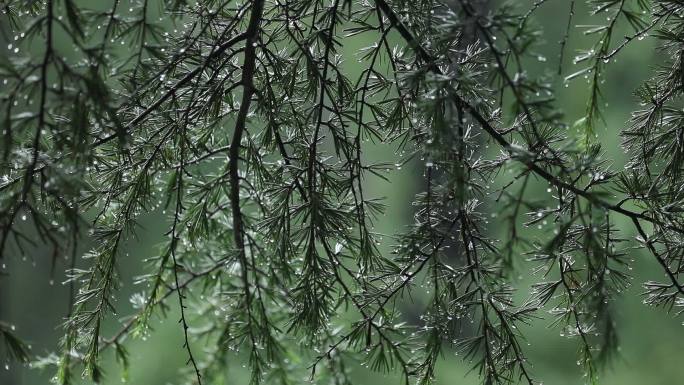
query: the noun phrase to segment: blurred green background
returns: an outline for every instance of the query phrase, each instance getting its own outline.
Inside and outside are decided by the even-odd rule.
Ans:
[[[681,352],[684,341],[682,319],[642,304],[641,282],[661,278],[662,274],[650,256],[640,251],[633,251],[633,285],[614,306],[620,338],[620,356],[600,377],[600,385],[672,385],[684,383]],[[29,341],[36,356],[46,356],[56,348],[61,331],[60,324],[67,313],[68,288],[63,285],[65,263],[61,261],[52,277],[50,269],[51,252],[38,250],[31,257],[24,260],[13,258],[3,260],[2,272],[12,272],[0,277],[0,318],[15,325],[20,336]],[[619,144],[619,132],[629,118],[630,111],[637,108],[632,93],[661,60],[653,38],[633,43],[611,62],[603,89],[606,103],[605,124],[598,133],[608,159],[612,159],[615,170],[622,168],[626,157]],[[130,341],[131,365],[128,382],[133,384],[160,385],[173,382],[177,377],[177,369],[185,367],[186,353],[182,346],[181,328],[176,323],[177,315],[172,313],[159,324],[148,339]],[[548,316],[535,322],[524,330],[529,345],[525,347],[535,378],[547,385],[585,384],[581,369],[576,363],[577,341],[560,335],[561,330],[549,328],[553,317]],[[422,188],[423,165],[413,162],[392,173],[391,183],[369,178],[367,197],[385,197],[388,210],[376,223],[376,230],[385,234],[395,234],[412,222],[412,195]],[[117,304],[118,314],[110,316],[111,322],[105,336],[115,330],[117,318],[130,312],[129,295],[142,290],[132,284],[133,277],[142,273],[143,259],[154,254],[163,237],[163,219],[155,214],[143,217],[137,239],[127,243],[127,255],[120,259],[119,271],[123,281]],[[543,28],[545,44],[537,49],[546,60],[529,62],[528,70],[532,75],[556,72],[561,38],[565,31],[569,0],[549,1],[538,9],[532,22]],[[582,116],[587,98],[587,84],[580,78],[567,86],[558,78],[556,82],[558,104],[566,113],[566,122],[570,124]],[[437,384],[478,384],[477,372],[470,372],[471,364],[452,353],[446,353],[437,373]],[[0,368],[0,385],[46,385],[53,373],[10,364],[8,368]],[[573,27],[566,53],[565,75],[576,71],[570,60],[578,50],[590,47],[596,37],[581,36],[582,29]],[[348,69],[354,78],[360,70],[356,64],[355,51],[374,42],[369,36],[343,39]],[[357,365],[352,369],[358,384],[399,384],[397,377],[379,375]],[[379,145],[363,157],[368,161],[397,162],[392,146]],[[573,26],[603,23],[606,16],[589,17],[584,1],[578,1]],[[105,385],[122,383],[120,368],[114,361],[112,353],[107,352]],[[530,266],[521,255],[516,263],[522,275],[516,283],[521,289],[521,300],[533,281],[523,272]],[[247,370],[235,363],[232,384],[248,384]],[[619,43],[629,31],[623,19],[614,38],[614,44]],[[423,307],[419,296],[406,313],[419,313]],[[545,199],[545,186],[537,184],[529,192]],[[623,235],[633,238],[634,234],[628,223],[622,223]],[[492,221],[490,231],[504,233]],[[528,8],[532,1],[519,1],[518,6]],[[6,44],[1,45],[0,55],[6,54]],[[176,312],[177,303],[168,302]],[[201,349],[201,343],[195,343],[195,349]],[[385,249],[391,243],[386,238]]]

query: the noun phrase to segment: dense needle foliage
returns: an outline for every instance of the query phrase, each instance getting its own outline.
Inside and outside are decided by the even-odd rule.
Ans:
[[[125,370],[129,366],[126,342],[143,337],[171,310],[178,309],[188,362],[183,383],[229,384],[227,366],[239,358],[251,369],[253,383],[296,384],[306,380],[348,384],[349,364],[360,362],[371,370],[399,373],[404,383],[431,384],[437,362],[446,351],[457,349],[487,384],[542,382],[525,358],[527,345],[517,327],[535,317],[549,318],[561,333],[577,340],[579,360],[590,383],[596,383],[602,365],[616,352],[618,337],[610,304],[630,283],[630,253],[644,248],[662,271],[662,281],[643,283],[645,303],[678,313],[684,303],[684,188],[684,113],[680,107],[684,81],[684,3],[680,0],[567,0],[567,13],[558,17],[568,24],[555,59],[534,52],[543,35],[534,22],[535,11],[548,1],[537,0],[531,8],[491,1],[320,0],[4,0],[0,24],[7,46],[0,58],[0,117],[2,121],[0,177],[0,258],[20,258],[41,246],[53,249],[53,265],[67,267],[73,300],[60,347],[36,364],[55,366],[55,383],[70,384],[83,375],[97,382],[102,376],[101,355],[112,349]],[[657,40],[663,61],[636,92],[641,107],[619,132],[630,163],[618,168],[605,158],[596,136],[605,109],[601,91],[605,71],[626,45],[646,37]],[[373,221],[390,207],[364,190],[370,178],[384,178],[406,163],[420,163],[420,192],[413,203],[414,224],[393,234],[376,234]],[[117,316],[118,263],[127,258],[147,258],[147,267],[138,278],[140,291],[130,299],[136,309],[110,334],[104,332]],[[164,215],[166,241],[155,256],[128,256],[125,247],[144,215]],[[585,118],[569,124],[553,95],[554,83],[584,79],[589,87]],[[35,360],[9,324],[0,322],[3,360]],[[519,271],[531,272],[538,282],[524,301],[513,301]],[[418,319],[404,317],[400,309],[420,291],[429,300]],[[564,51],[568,40],[580,34],[589,35],[595,43],[576,56]],[[589,10],[602,24],[576,28],[572,18],[580,10]],[[366,161],[367,151],[379,145],[394,149],[380,165]],[[345,46],[370,35],[375,43],[350,56]],[[634,228],[619,232],[614,222],[628,220]],[[526,192],[541,184],[548,194],[535,196]],[[630,36],[616,36],[615,29],[628,25]],[[527,71],[531,62],[546,71]]]

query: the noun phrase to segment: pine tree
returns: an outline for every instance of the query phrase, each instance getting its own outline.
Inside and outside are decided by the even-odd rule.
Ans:
[[[611,305],[630,284],[631,254],[642,248],[662,271],[663,280],[643,283],[646,303],[679,314],[684,303],[684,188],[684,114],[680,106],[684,85],[684,3],[679,0],[611,0],[567,1],[566,30],[555,61],[538,55],[535,48],[545,43],[534,17],[547,0],[538,0],[530,7],[472,0],[362,0],[111,0],[100,2],[69,0],[6,0],[1,3],[3,38],[8,46],[0,59],[2,142],[0,169],[0,259],[20,257],[39,247],[51,248],[54,259],[66,255],[72,301],[54,363],[57,384],[71,384],[81,375],[100,381],[102,353],[112,349],[126,371],[128,340],[145,336],[172,308],[180,309],[180,327],[189,364],[183,381],[198,384],[224,383],[232,351],[241,350],[253,383],[297,384],[305,376],[316,382],[350,383],[348,364],[359,361],[371,370],[400,374],[403,383],[431,384],[439,358],[451,348],[474,365],[484,384],[538,383],[518,327],[536,317],[551,317],[553,325],[579,343],[579,360],[591,384],[616,352],[618,337]],[[625,128],[600,132],[619,135],[630,161],[618,167],[606,157],[596,133],[604,127],[603,79],[623,48],[646,37],[657,41],[662,63],[635,93],[640,105]],[[121,278],[117,266],[127,261],[125,243],[135,236],[141,217],[164,217],[166,241],[138,278],[145,291],[130,299],[136,308],[113,335],[104,335],[102,325],[112,321]],[[414,225],[383,236],[373,229],[379,215],[392,209],[367,191],[370,181],[383,179],[406,163],[423,169],[413,207]],[[570,125],[554,95],[555,84],[586,78],[588,98],[584,117]],[[9,324],[0,321],[3,359],[27,362],[35,358]],[[566,44],[581,33],[595,42],[571,61],[579,71],[571,73]],[[401,312],[417,292],[429,299],[415,320]],[[572,19],[584,8],[604,23],[581,30]],[[522,270],[539,280],[529,292],[520,293],[515,280]],[[381,164],[368,161],[367,152],[379,145],[390,148]],[[349,45],[367,39],[375,43],[349,55]],[[624,38],[616,34],[624,25],[632,31]],[[541,186],[546,195],[531,194]]]

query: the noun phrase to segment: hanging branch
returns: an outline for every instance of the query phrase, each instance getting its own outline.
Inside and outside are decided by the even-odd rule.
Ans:
[[[102,380],[105,352],[110,349],[126,375],[132,363],[126,350],[132,339],[145,338],[172,309],[170,298],[177,298],[186,365],[181,381],[198,384],[225,382],[227,370],[240,363],[249,369],[252,383],[292,384],[307,375],[312,382],[349,384],[361,366],[386,374],[398,373],[403,383],[431,384],[441,375],[439,364],[452,350],[474,365],[483,384],[537,383],[537,375],[523,342],[531,318],[551,318],[551,327],[574,338],[585,374],[594,383],[616,351],[618,338],[613,301],[627,294],[634,249],[648,252],[663,279],[644,282],[646,303],[680,315],[684,292],[684,214],[681,182],[684,153],[682,123],[684,5],[674,2],[590,0],[587,17],[609,19],[584,32],[597,40],[574,60],[591,62],[587,68],[561,79],[567,45],[576,38],[580,4],[536,0],[527,6],[489,4],[485,11],[480,0],[398,2],[389,0],[355,3],[347,0],[229,1],[142,0],[131,5],[115,0],[96,6],[73,0],[6,1],[0,18],[6,43],[0,63],[0,119],[3,125],[3,156],[0,164],[0,253],[3,276],[24,260],[49,264],[55,279],[65,273],[70,304],[58,353],[38,363],[56,366],[58,384],[73,385],[78,370],[95,382]],[[591,135],[609,108],[601,103],[602,82],[617,57],[646,37],[657,41],[659,67],[635,92],[639,104],[625,128],[605,132],[620,137],[627,161],[614,160]],[[541,7],[561,9],[560,63],[546,64],[543,23],[537,23]],[[584,120],[557,102],[561,82],[584,76],[591,83]],[[0,360],[28,361],[32,355],[7,319],[0,321]],[[154,234],[166,236],[161,252],[144,256],[131,245]],[[135,261],[136,293],[126,302],[120,289]],[[401,170],[423,174],[423,182],[403,186]],[[379,197],[388,184],[394,196],[415,195],[410,203]],[[567,128],[570,120],[586,126],[579,137]],[[528,289],[517,276],[543,279]],[[621,41],[614,37],[622,24],[632,28]],[[407,221],[380,222],[385,214]]]

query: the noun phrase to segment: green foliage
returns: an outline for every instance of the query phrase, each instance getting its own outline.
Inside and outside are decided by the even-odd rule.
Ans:
[[[27,346],[14,334],[14,327],[3,322],[0,322],[0,338],[2,339],[3,347],[3,354],[15,361],[23,363],[29,362],[30,358]]]
[[[70,0],[4,1],[2,28],[8,35],[8,54],[0,59],[2,140],[0,178],[0,258],[18,258],[43,245],[68,258],[72,303],[58,355],[37,362],[57,367],[56,383],[71,384],[80,373],[97,383],[103,376],[101,353],[112,349],[127,378],[131,363],[126,347],[129,338],[143,338],[177,304],[188,365],[184,382],[225,383],[233,351],[251,368],[251,383],[300,383],[303,376],[319,382],[349,383],[350,362],[359,362],[373,371],[399,374],[404,383],[432,384],[440,357],[451,348],[461,351],[486,384],[537,383],[519,326],[550,313],[553,326],[579,343],[579,361],[592,384],[617,350],[618,340],[612,304],[630,284],[630,256],[636,248],[648,251],[666,279],[644,283],[646,303],[679,312],[684,300],[684,202],[681,174],[684,157],[682,94],[684,90],[684,2],[671,0],[588,1],[587,11],[602,21],[583,32],[596,41],[573,60],[587,67],[564,77],[563,65],[567,40],[576,36],[572,20],[580,5],[570,3],[558,64],[536,53],[543,32],[534,24],[535,13],[546,1],[536,1],[530,9],[470,0],[447,2],[275,0],[225,1],[116,0],[93,2]],[[627,45],[650,34],[659,44],[664,62],[636,93],[642,105],[621,133],[630,162],[624,169],[614,168],[594,137],[604,111],[601,84],[612,59]],[[389,179],[389,172],[406,165],[422,169],[411,227],[386,236],[375,232],[374,223],[389,207],[367,191],[367,178]],[[163,215],[165,242],[136,279],[143,289],[130,299],[135,311],[120,322],[112,322],[122,278],[117,267],[127,256],[125,243],[135,236],[141,218]],[[586,77],[589,98],[579,138],[571,133],[553,93],[555,81]],[[2,322],[3,358],[29,361],[28,349]],[[517,302],[515,279],[521,270],[533,273],[539,282]],[[418,294],[428,299],[417,318],[402,314],[405,303]],[[379,163],[368,162],[368,152],[380,144],[396,150]],[[348,47],[357,38],[372,36],[375,42],[350,56]],[[617,228],[615,221],[627,219],[638,237]],[[622,23],[633,31],[622,40],[614,38]],[[547,190],[543,197],[529,193],[537,186]],[[388,238],[394,252],[383,252]]]

